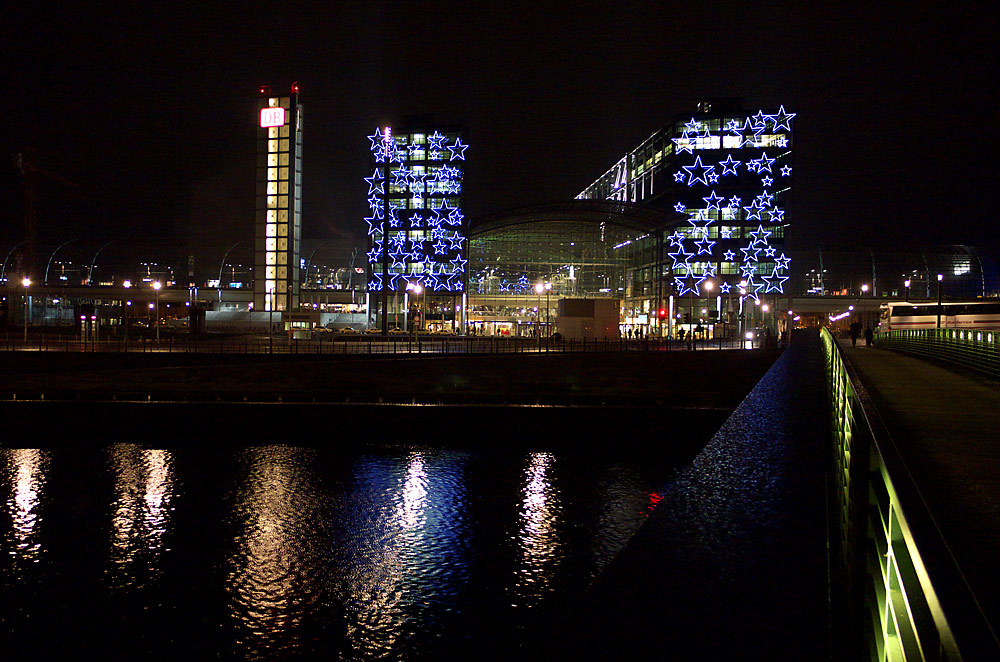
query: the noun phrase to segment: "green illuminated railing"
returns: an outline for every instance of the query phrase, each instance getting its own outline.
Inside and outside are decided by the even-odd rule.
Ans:
[[[962,651],[976,650],[979,644],[995,645],[987,627],[969,627],[970,623],[986,624],[972,596],[955,588],[965,584],[892,441],[878,420],[874,432],[866,409],[874,411],[831,334],[823,328],[822,335],[833,424],[833,527],[834,584],[831,595],[841,628],[848,633],[862,633],[864,641],[857,646],[845,644],[845,659],[858,659],[858,646],[867,651],[863,658],[878,661],[975,659]],[[965,641],[956,640],[954,624],[960,622],[968,634]]]
[[[996,377],[1000,377],[1000,332],[993,330],[922,329],[894,331],[877,334],[875,345],[880,348],[903,352],[952,363]]]

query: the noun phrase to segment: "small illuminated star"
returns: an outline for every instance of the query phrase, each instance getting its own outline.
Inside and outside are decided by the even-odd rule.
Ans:
[[[732,154],[729,154],[727,160],[719,162],[719,165],[722,166],[722,175],[730,174],[737,175],[737,169],[741,162],[733,159]]]
[[[693,153],[692,151],[693,141],[686,136],[681,138],[672,138],[671,141],[675,144],[677,153],[679,154],[684,152]]]
[[[415,157],[416,152],[424,150],[424,146],[417,143],[410,143],[407,147],[409,155],[411,159]]]
[[[713,184],[718,183],[719,178],[719,174],[713,171],[709,173],[708,174],[708,179],[710,184]]]
[[[775,255],[776,250],[773,246],[768,246],[764,251],[765,256],[768,257],[773,258]]]
[[[773,184],[773,180],[770,176],[765,176],[762,180],[762,186],[766,188],[771,187]]]
[[[684,203],[679,202],[674,205],[674,210],[679,213],[684,213],[686,210]]]
[[[462,245],[465,240],[464,236],[458,234],[454,234],[454,235],[448,238],[450,244],[449,248],[452,250],[462,250]]]
[[[723,239],[731,239],[732,229],[729,227],[722,227],[720,230],[720,237]]]
[[[677,171],[673,176],[674,181],[677,182],[683,182],[685,177],[685,174],[681,171]]]
[[[716,242],[708,239],[707,234],[704,238],[694,243],[698,248],[698,255],[706,254],[710,255],[714,246]]]
[[[367,137],[371,142],[371,151],[376,152],[374,151],[382,149],[383,135],[381,129],[378,127],[376,127],[375,133]]]
[[[675,231],[675,232],[667,238],[671,246],[681,248],[683,247],[684,237],[679,231]]]
[[[442,150],[446,148],[443,143],[445,139],[444,135],[437,131],[428,138],[431,150]]]
[[[733,196],[729,201],[729,207],[735,209],[741,208],[742,203],[742,199],[737,196]]]
[[[738,119],[732,118],[726,125],[725,130],[731,133],[738,133],[742,130],[742,126]]]
[[[726,250],[723,255],[724,261],[731,262],[735,259],[735,253],[731,250]]]
[[[788,269],[791,260],[782,253],[775,261],[777,268],[784,269]]]
[[[689,253],[684,250],[683,246],[679,246],[677,251],[667,254],[673,259],[673,263],[672,267],[676,268],[681,264],[687,267],[689,258],[694,256],[694,253]]]
[[[784,177],[790,176],[792,170],[791,166],[787,165],[784,165],[780,170],[781,176],[786,176]]]
[[[714,209],[719,210],[720,208],[720,202],[724,202],[725,198],[718,196],[714,189],[709,196],[701,198],[706,202],[708,210]]]
[[[786,137],[782,135],[783,136],[779,136],[776,140],[776,145],[779,147],[783,148],[787,147],[788,142]]]
[[[728,294],[730,292],[731,286],[728,282],[723,282],[720,286],[720,292],[724,294]]]
[[[373,195],[376,193],[380,193],[384,194],[384,184],[381,173],[377,168],[370,177],[365,177],[364,179],[369,185],[369,195]]]

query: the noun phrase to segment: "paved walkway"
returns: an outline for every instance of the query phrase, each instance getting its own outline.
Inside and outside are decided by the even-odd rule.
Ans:
[[[914,479],[923,498],[988,619],[995,629],[1000,628],[1000,570],[997,566],[997,551],[1000,547],[1000,382],[918,359],[904,354],[859,346],[841,340],[841,346],[854,367]]]

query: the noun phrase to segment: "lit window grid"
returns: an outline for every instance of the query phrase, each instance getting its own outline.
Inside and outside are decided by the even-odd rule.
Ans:
[[[285,122],[281,127],[261,128],[264,160],[263,175],[264,190],[258,193],[257,207],[264,210],[263,238],[258,230],[256,270],[264,275],[262,292],[258,293],[263,303],[263,310],[289,310],[288,295],[293,288],[295,279],[294,263],[300,235],[299,221],[301,176],[301,132],[294,131],[294,143],[292,121],[296,119],[291,97],[271,97],[263,101],[270,107],[285,107]]]

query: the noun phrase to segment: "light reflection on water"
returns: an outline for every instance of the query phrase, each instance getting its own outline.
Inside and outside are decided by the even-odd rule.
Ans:
[[[11,522],[10,530],[4,532],[4,545],[15,563],[38,563],[44,552],[38,530],[40,520],[39,507],[45,485],[49,456],[47,452],[39,449],[0,449],[4,462],[4,481],[8,484],[10,492],[6,505]]]
[[[562,545],[557,528],[561,513],[561,496],[551,476],[555,458],[551,453],[536,453],[528,454],[522,490],[522,505],[519,516],[517,540],[521,553],[521,561],[516,571],[511,591],[515,601],[512,606],[532,607],[543,601],[550,590],[555,573],[561,560]]]
[[[3,558],[0,562],[0,591],[38,576],[50,596],[65,592],[66,570],[41,564],[49,547],[71,554],[74,579],[105,588],[95,595],[78,588],[62,601],[82,600],[79,614],[98,604],[113,624],[126,612],[134,625],[163,616],[175,620],[144,632],[103,627],[109,622],[81,623],[82,636],[133,638],[128,650],[159,651],[164,636],[179,637],[174,646],[183,652],[186,643],[209,655],[267,659],[320,652],[339,659],[440,659],[483,650],[516,650],[520,638],[562,612],[613,557],[646,516],[666,473],[662,468],[539,452],[487,452],[419,447],[334,451],[276,445],[203,452],[119,444],[94,452],[0,449]],[[69,523],[76,515],[101,525],[104,546],[76,547],[80,530]],[[194,644],[175,634],[174,623],[191,628]],[[32,574],[20,567],[26,562],[35,566]],[[90,582],[88,571],[104,581]],[[51,508],[65,515],[53,520]]]
[[[173,502],[177,497],[175,481],[173,452],[167,450],[146,448],[133,444],[117,444],[108,449],[108,466],[114,482],[111,511],[111,541],[109,579],[112,586],[145,586],[159,573],[161,556],[168,550],[163,546],[169,528]]]

